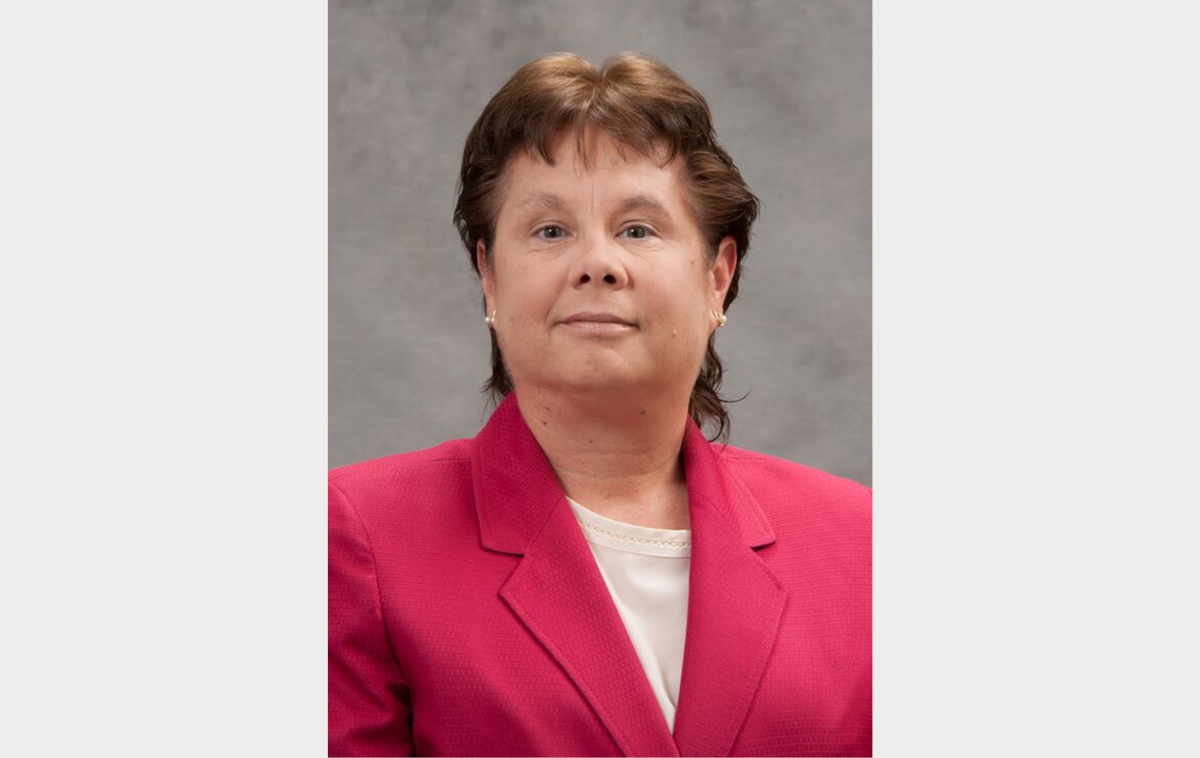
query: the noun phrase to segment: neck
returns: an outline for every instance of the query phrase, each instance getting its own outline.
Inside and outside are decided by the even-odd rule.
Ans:
[[[687,492],[682,463],[682,444],[687,422],[687,397],[673,403],[632,401],[627,398],[602,404],[583,403],[531,387],[517,393],[522,416],[550,462],[566,494],[593,512],[619,521],[653,528],[688,529]]]

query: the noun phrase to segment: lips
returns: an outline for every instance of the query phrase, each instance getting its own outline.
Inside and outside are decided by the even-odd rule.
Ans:
[[[567,324],[576,323],[598,323],[613,324],[629,326],[636,326],[634,322],[611,313],[603,312],[579,312],[568,317],[562,321]]]

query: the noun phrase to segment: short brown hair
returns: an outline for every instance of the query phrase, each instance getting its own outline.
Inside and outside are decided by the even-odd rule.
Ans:
[[[552,165],[553,144],[563,131],[574,129],[579,154],[587,164],[585,131],[597,126],[619,143],[647,156],[658,156],[665,147],[665,165],[681,155],[687,180],[684,194],[706,242],[710,262],[714,260],[720,240],[730,234],[737,243],[737,264],[724,301],[726,310],[736,297],[752,225],[758,214],[758,200],[749,190],[734,162],[717,142],[708,105],[703,96],[660,61],[644,54],[624,53],[608,58],[600,69],[578,55],[557,52],[536,59],[519,68],[488,103],[466,139],[453,219],[477,274],[476,246],[481,240],[489,257],[492,253],[496,220],[502,200],[504,170],[516,150],[522,149]],[[724,371],[710,335],[704,360],[691,394],[688,411],[698,425],[715,425],[714,439],[727,439],[730,420],[718,392]],[[513,390],[494,331],[491,333],[493,374],[483,387],[496,402]]]

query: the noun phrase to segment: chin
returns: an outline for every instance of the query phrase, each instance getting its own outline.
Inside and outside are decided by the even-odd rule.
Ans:
[[[542,366],[543,370],[527,377],[531,383],[553,391],[571,393],[600,393],[604,394],[629,392],[647,383],[647,379],[642,372],[631,371],[628,366],[600,365],[594,363],[570,362],[559,371],[545,371],[551,366]]]
[[[631,376],[627,372],[611,371],[587,371],[561,377],[559,384],[566,389],[578,391],[601,392],[625,392],[634,389],[645,382],[639,382],[635,376]]]

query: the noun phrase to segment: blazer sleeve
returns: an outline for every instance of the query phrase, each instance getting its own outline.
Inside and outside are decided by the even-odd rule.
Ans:
[[[408,756],[413,754],[409,690],[385,627],[373,550],[363,522],[345,494],[331,482],[329,488],[328,607],[329,663],[328,686],[329,733],[329,756]]]

